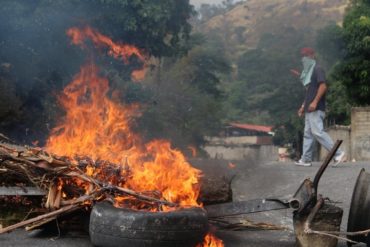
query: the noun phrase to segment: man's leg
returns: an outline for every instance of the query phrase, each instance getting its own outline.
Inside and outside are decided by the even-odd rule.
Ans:
[[[303,141],[303,146],[301,160],[304,162],[311,162],[312,160],[312,155],[313,147],[314,137],[312,133],[311,124],[310,125],[309,114],[311,113],[305,113],[305,123]]]
[[[318,110],[307,114],[311,115],[309,116],[309,120],[311,129],[313,135],[316,139],[325,149],[329,151],[333,148],[334,144],[334,143],[331,138],[324,130],[323,121],[325,117],[325,112]],[[342,151],[338,149],[335,155],[336,157],[340,155],[341,155]]]

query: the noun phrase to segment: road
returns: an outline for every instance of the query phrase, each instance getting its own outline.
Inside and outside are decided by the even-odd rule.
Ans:
[[[233,201],[247,200],[257,198],[267,198],[271,197],[286,198],[293,195],[297,188],[305,178],[309,178],[313,179],[317,171],[322,164],[318,162],[314,162],[312,167],[303,167],[295,166],[293,162],[273,162],[265,164],[255,165],[241,164],[236,163],[237,173],[232,185],[233,191]],[[279,246],[283,247],[288,246],[295,246],[295,238],[292,225],[292,210],[280,210],[262,213],[245,215],[247,218],[258,222],[265,222],[284,226],[291,230],[283,231],[250,231],[234,233],[227,233],[223,232],[219,235],[225,240],[226,246],[238,247],[239,246]],[[321,178],[317,191],[325,197],[328,197],[344,210],[341,227],[341,231],[346,231],[351,198],[356,180],[359,173],[362,168],[370,172],[370,163],[366,162],[347,162],[335,167],[329,166]],[[343,247],[347,246],[346,242],[339,241],[338,246]],[[366,246],[361,244],[355,246]]]
[[[196,160],[193,164],[197,167],[204,170],[205,174],[215,172],[232,177],[233,199],[235,201],[272,197],[287,198],[294,193],[302,181],[306,178],[313,178],[322,163],[314,162],[312,167],[300,167],[296,166],[291,162],[274,162],[259,164],[249,161],[239,161],[233,162],[235,168],[231,169],[229,165],[230,161],[200,160]],[[234,247],[249,246],[270,247],[272,246],[291,247],[295,246],[295,239],[292,227],[292,213],[290,209],[251,214],[240,217],[245,217],[250,220],[284,226],[288,230],[280,231],[259,231],[253,230],[233,232],[227,231],[218,231],[217,234],[224,242],[226,246]],[[328,197],[338,205],[344,209],[344,213],[341,228],[342,231],[346,230],[349,208],[354,185],[361,168],[370,171],[370,163],[364,162],[348,162],[339,165],[338,167],[328,167],[320,181],[318,190],[324,197]],[[38,237],[36,232],[28,233],[22,230],[18,230],[11,233],[0,235],[0,246],[4,247],[13,246],[46,246],[50,247],[77,246],[91,246],[88,236],[84,234],[72,232],[58,238],[51,236]],[[338,246],[343,247],[347,246],[344,241],[340,241]]]

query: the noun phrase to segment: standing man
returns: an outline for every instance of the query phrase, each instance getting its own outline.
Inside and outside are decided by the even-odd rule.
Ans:
[[[314,139],[318,141],[326,150],[330,151],[334,145],[334,144],[331,138],[324,130],[324,126],[323,121],[325,117],[326,99],[326,94],[327,88],[325,74],[322,68],[316,64],[315,57],[315,52],[312,48],[306,47],[301,49],[303,69],[300,75],[295,69],[290,72],[299,76],[302,83],[306,88],[306,92],[304,101],[298,111],[299,116],[305,116],[305,122],[303,142],[303,150],[302,155],[299,161],[295,162],[296,165],[305,166],[311,166]],[[338,150],[334,157],[334,166],[345,160],[345,155],[344,151]]]

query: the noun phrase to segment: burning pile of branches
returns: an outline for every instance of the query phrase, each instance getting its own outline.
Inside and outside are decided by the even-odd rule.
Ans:
[[[125,105],[110,95],[114,94],[109,85],[109,81],[94,62],[89,60],[74,77],[59,96],[58,101],[65,112],[64,116],[53,129],[46,141],[45,149],[26,147],[10,144],[8,140],[1,142],[3,138],[0,134],[0,178],[4,177],[2,186],[34,186],[46,193],[42,205],[45,213],[38,216],[1,229],[0,234],[25,226],[30,230],[53,220],[62,215],[84,208],[89,209],[96,201],[109,200],[117,207],[140,209],[151,211],[169,211],[184,207],[200,207],[199,198],[201,171],[191,166],[181,151],[172,148],[170,142],[165,140],[153,140],[146,142],[131,129],[132,120],[139,115],[139,105]],[[146,53],[131,45],[117,42],[87,26],[86,28],[69,28],[66,33],[71,39],[73,44],[86,48],[86,41],[91,41],[94,47],[108,52],[108,55],[127,63],[134,57],[142,64],[142,68],[133,71],[131,75],[133,82],[144,78],[147,67]]]
[[[41,149],[21,146],[5,143],[0,143],[0,177],[4,177],[3,181],[3,185],[34,186],[46,192],[43,205],[49,211],[38,216],[7,227],[0,229],[0,233],[5,233],[20,227],[29,226],[25,229],[29,230],[55,219],[60,215],[72,212],[85,207],[89,208],[94,202],[104,200],[109,200],[119,206],[151,210],[162,210],[162,206],[171,207],[176,207],[178,204],[161,199],[160,192],[156,191],[143,192],[139,193],[122,187],[130,176],[131,172],[128,165],[118,165],[105,161],[94,161],[86,157],[78,157],[73,159],[68,157],[62,157],[48,153]],[[100,168],[104,165],[104,169]]]
[[[46,142],[45,149],[25,147],[0,142],[0,176],[5,175],[4,185],[18,184],[36,187],[46,192],[46,198],[43,207],[52,211],[33,219],[22,222],[18,225],[0,230],[0,233],[25,225],[38,224],[56,217],[57,215],[91,205],[94,201],[109,200],[116,206],[154,211],[171,210],[177,206],[201,206],[198,202],[200,171],[192,167],[180,151],[172,148],[170,142],[163,140],[153,140],[147,143],[136,133],[131,130],[131,119],[137,115],[138,105],[125,105],[109,97],[110,93],[109,81],[100,71],[93,61],[89,61],[65,88],[58,98],[59,103],[65,111],[65,116],[52,130]],[[142,68],[131,73],[132,80],[137,81],[145,75],[146,67],[146,53],[131,45],[113,41],[108,37],[89,27],[84,28],[71,28],[66,31],[74,44],[85,48],[87,39],[92,41],[94,48],[107,49],[108,55],[127,63],[132,56],[142,63]],[[5,138],[0,136],[0,140]]]

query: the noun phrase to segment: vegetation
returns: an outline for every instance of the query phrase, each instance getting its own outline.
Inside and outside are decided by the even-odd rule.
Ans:
[[[177,145],[185,148],[188,144],[198,145],[203,142],[204,135],[209,135],[213,134],[221,128],[221,122],[223,114],[222,105],[224,98],[223,92],[220,90],[221,76],[230,73],[230,66],[226,58],[221,54],[211,49],[200,46],[196,46],[188,54],[171,65],[169,60],[162,70],[160,79],[156,78],[151,78],[148,85],[151,95],[145,111],[140,122],[141,129],[148,130],[146,136],[150,138],[166,138],[174,140]]]
[[[335,73],[335,79],[341,82],[345,88],[350,102],[355,105],[370,105],[370,99],[370,37],[370,2],[363,0],[353,0],[345,17],[342,30],[345,49],[345,56],[336,69]]]
[[[370,2],[365,0],[352,0],[345,17],[343,27],[337,25],[337,18],[329,24],[322,14],[310,14],[312,9],[322,9],[319,3],[304,4],[297,0],[292,6],[272,5],[267,1],[249,2],[226,1],[221,5],[202,5],[197,14],[187,0],[172,1],[168,0],[151,1],[147,0],[35,0],[31,1],[15,0],[3,0],[0,9],[0,131],[18,140],[28,142],[44,139],[61,114],[55,97],[71,79],[85,59],[85,54],[81,50],[71,46],[65,32],[71,26],[91,25],[115,40],[135,45],[146,51],[156,62],[145,81],[140,84],[132,83],[129,74],[135,66],[118,63],[100,53],[98,62],[104,74],[109,77],[112,89],[118,89],[123,103],[141,103],[142,116],[138,121],[137,129],[148,139],[161,137],[170,139],[179,147],[202,144],[204,135],[216,134],[223,124],[232,121],[271,125],[276,126],[275,143],[280,145],[295,143],[302,128],[302,122],[295,113],[303,100],[304,90],[298,79],[290,73],[290,69],[300,69],[299,48],[306,46],[315,46],[320,62],[327,72],[329,84],[329,124],[349,124],[350,105],[368,105],[370,97],[369,72]],[[235,18],[234,13],[241,13],[241,19]],[[280,23],[293,23],[284,26]]]
[[[122,103],[132,103],[139,102],[142,106],[142,117],[139,121],[140,131],[146,138],[163,137],[173,139],[178,147],[193,144],[198,144],[202,141],[203,135],[213,131],[220,126],[223,93],[220,87],[221,75],[229,73],[230,66],[223,54],[201,46],[205,39],[200,35],[190,36],[191,26],[188,22],[194,11],[188,0],[173,1],[169,0],[152,1],[148,0],[72,0],[68,1],[62,0],[51,1],[47,0],[28,1],[18,0],[4,0],[0,7],[0,85],[2,101],[0,105],[0,131],[16,139],[29,143],[36,140],[43,141],[62,114],[56,101],[56,96],[79,69],[85,58],[85,54],[71,45],[65,33],[68,27],[90,25],[117,41],[132,44],[144,50],[151,56],[160,61],[151,71],[152,76],[143,84],[132,83],[130,79],[131,66],[116,62],[100,53],[98,61],[103,73],[110,78],[112,90],[119,89]]]

